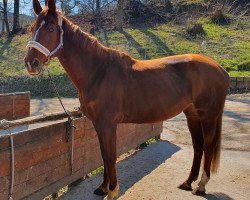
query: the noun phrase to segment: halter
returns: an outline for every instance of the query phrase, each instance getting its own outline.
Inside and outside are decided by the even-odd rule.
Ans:
[[[58,50],[63,47],[63,38],[64,32],[62,28],[62,19],[60,15],[58,15],[58,24],[60,28],[60,42],[58,46],[52,51],[49,50],[44,46],[38,42],[36,41],[39,30],[45,25],[45,21],[42,21],[39,28],[38,28],[32,41],[29,41],[27,46],[25,47],[29,48],[27,49],[34,48],[44,55],[46,56],[47,60],[44,64],[47,65],[49,64],[52,56],[57,53]]]

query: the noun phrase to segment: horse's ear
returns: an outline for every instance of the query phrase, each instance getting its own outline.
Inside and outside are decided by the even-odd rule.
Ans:
[[[33,8],[36,15],[39,15],[42,10],[42,8],[38,0],[33,0]]]
[[[47,2],[47,6],[49,9],[49,11],[54,12],[56,12],[56,5],[54,0],[48,0]]]

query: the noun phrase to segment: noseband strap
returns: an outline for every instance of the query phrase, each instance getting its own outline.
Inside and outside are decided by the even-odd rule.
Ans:
[[[35,41],[29,41],[27,47],[28,48],[34,48],[43,54],[47,57],[49,57],[51,54],[49,50],[45,47],[39,43]]]
[[[58,15],[58,24],[60,28],[60,42],[56,48],[52,51],[48,50],[48,48],[47,48],[40,43],[35,40],[37,40],[37,36],[40,29],[45,25],[45,21],[42,21],[39,28],[38,28],[32,41],[29,41],[27,47],[28,49],[33,48],[37,50],[41,53],[46,56],[47,60],[44,64],[47,65],[49,64],[51,57],[57,53],[57,51],[63,47],[63,38],[64,32],[62,28],[62,19],[60,15]]]

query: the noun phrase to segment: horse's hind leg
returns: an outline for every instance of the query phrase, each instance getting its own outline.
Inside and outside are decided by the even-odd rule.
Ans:
[[[198,182],[198,186],[192,193],[197,195],[201,195],[205,194],[205,186],[208,182],[210,178],[210,169],[212,172],[216,172],[219,162],[220,153],[221,133],[222,113],[218,116],[211,118],[202,120],[202,124],[204,143],[203,147],[204,151],[204,170],[199,183]]]
[[[191,183],[197,180],[199,173],[201,161],[203,153],[203,139],[202,128],[201,124],[200,119],[193,105],[184,111],[184,112],[186,116],[187,120],[188,127],[190,131],[192,139],[192,141],[194,152],[193,162],[191,170],[189,176],[186,181],[177,187],[184,190],[192,190]]]

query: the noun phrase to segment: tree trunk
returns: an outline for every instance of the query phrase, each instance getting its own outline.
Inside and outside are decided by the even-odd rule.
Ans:
[[[7,1],[9,0],[3,0],[3,13],[4,17],[3,17],[5,24],[7,35],[10,36],[10,31],[8,19],[7,8]]]
[[[123,8],[124,0],[118,0],[117,14],[116,19],[116,29],[118,30],[122,30],[123,26],[123,19],[124,13]]]
[[[5,22],[3,18],[2,21],[2,29],[1,34],[3,34],[5,30]]]
[[[101,25],[101,11],[100,4],[100,0],[96,0],[95,16],[95,20],[94,21],[95,25],[95,29],[98,30]]]
[[[100,0],[96,0],[96,5],[95,16],[98,23],[100,22],[101,16]]]
[[[1,24],[2,22],[1,27],[2,25],[1,30],[1,34],[3,34],[5,29],[5,24],[3,12],[1,14],[2,19]]]
[[[13,34],[17,33],[20,29],[19,14],[19,10],[20,0],[14,0],[14,7],[13,22],[13,27],[12,32]]]
[[[172,11],[173,7],[173,6],[170,0],[164,0],[165,2],[165,11],[166,11],[169,12],[167,11]]]
[[[96,0],[96,14],[100,14],[100,0]]]

